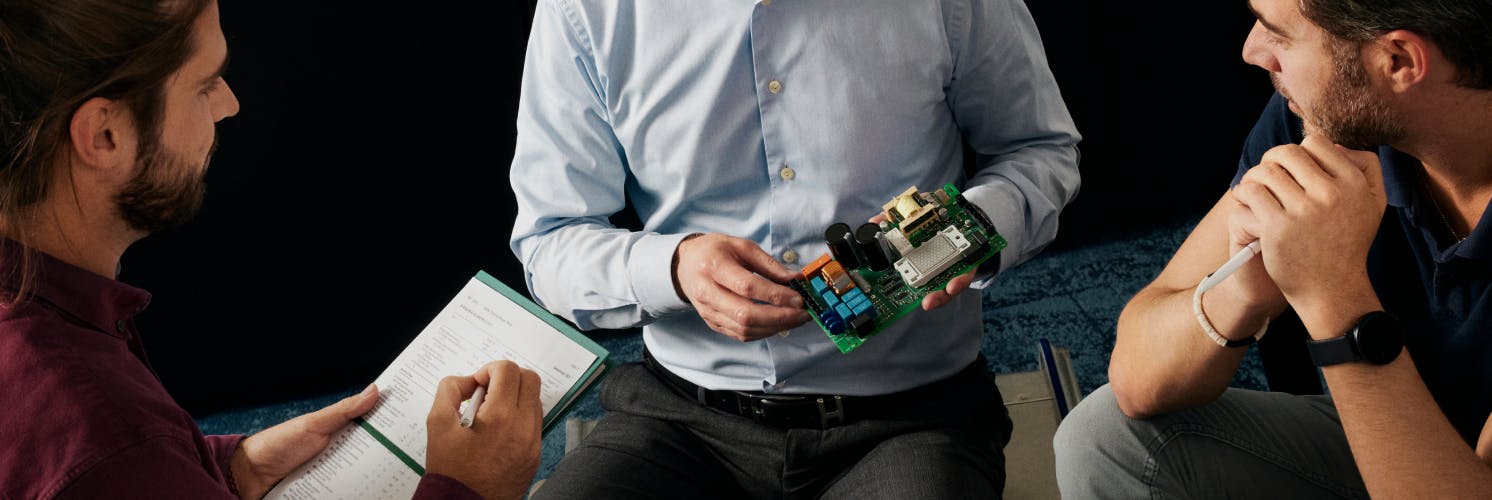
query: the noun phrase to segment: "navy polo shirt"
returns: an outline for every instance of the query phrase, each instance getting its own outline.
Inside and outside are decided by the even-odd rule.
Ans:
[[[1386,310],[1398,317],[1406,330],[1405,344],[1419,372],[1443,413],[1466,441],[1473,447],[1492,410],[1492,299],[1492,233],[1492,209],[1487,210],[1468,238],[1458,243],[1426,192],[1422,163],[1407,154],[1382,145],[1379,149],[1388,207],[1368,256],[1367,270],[1376,293]],[[1276,93],[1247,138],[1234,184],[1274,146],[1302,141],[1302,121],[1289,111],[1286,100]]]

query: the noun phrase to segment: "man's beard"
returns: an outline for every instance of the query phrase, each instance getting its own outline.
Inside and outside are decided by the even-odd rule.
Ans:
[[[118,213],[131,229],[149,234],[177,227],[192,219],[201,207],[206,192],[205,175],[207,164],[217,146],[215,138],[211,149],[200,165],[192,165],[189,160],[168,150],[160,140],[156,140],[142,145],[141,154],[136,166],[136,174],[114,198]]]
[[[1332,75],[1310,111],[1313,123],[1307,124],[1308,132],[1320,132],[1334,142],[1351,149],[1369,150],[1378,146],[1401,142],[1406,134],[1403,125],[1386,103],[1371,86],[1368,75],[1362,64],[1356,45],[1343,42],[1331,42],[1330,53],[1335,62]],[[1272,75],[1276,88],[1281,89],[1278,80]]]

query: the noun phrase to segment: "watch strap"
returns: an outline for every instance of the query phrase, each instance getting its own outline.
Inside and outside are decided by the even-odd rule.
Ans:
[[[1386,311],[1373,311],[1361,316],[1353,327],[1340,336],[1323,340],[1312,340],[1307,343],[1307,348],[1316,366],[1323,367],[1352,362],[1363,362],[1376,365],[1391,363],[1403,349],[1403,330],[1395,317]]]
[[[1310,340],[1307,344],[1308,351],[1315,365],[1319,367],[1323,367],[1358,361],[1360,358],[1355,349],[1349,331],[1348,335],[1322,340]]]

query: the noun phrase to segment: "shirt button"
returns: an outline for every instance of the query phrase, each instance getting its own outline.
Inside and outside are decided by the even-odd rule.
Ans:
[[[786,386],[786,381],[784,380],[773,385],[774,388],[778,389],[782,389]]]
[[[764,6],[770,6],[772,0],[761,0],[761,5]]]
[[[796,263],[798,259],[798,255],[795,251],[790,249],[785,251],[782,255],[782,260],[786,263],[791,264]]]
[[[786,338],[791,335],[791,331],[783,331],[776,334],[781,338]]]
[[[794,179],[796,174],[794,170],[790,166],[784,165],[780,172],[780,177],[784,180],[790,181]]]
[[[771,80],[768,85],[768,90],[773,94],[777,94],[781,92],[782,88],[782,84],[777,80]]]
[[[125,333],[125,329],[124,322],[123,320],[117,320],[116,323],[116,330],[120,333]]]

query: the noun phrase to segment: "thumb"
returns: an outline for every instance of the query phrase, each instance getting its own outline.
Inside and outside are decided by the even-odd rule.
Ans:
[[[1232,191],[1229,196],[1233,198],[1233,202],[1228,208],[1228,232],[1230,247],[1229,256],[1248,244],[1260,239],[1257,218],[1250,207],[1242,200],[1234,196]]]
[[[323,435],[330,434],[339,430],[351,420],[365,414],[375,406],[379,400],[379,394],[376,385],[370,384],[360,393],[350,396],[320,410],[298,417],[303,420],[308,431]]]
[[[1322,133],[1313,133],[1307,132],[1299,144],[1303,148],[1312,153],[1323,152],[1328,151],[1336,145],[1329,137]]]
[[[473,377],[447,376],[440,381],[436,389],[435,400],[431,409],[431,418],[442,413],[453,412],[459,408],[461,403],[471,397],[477,387],[477,383]]]

